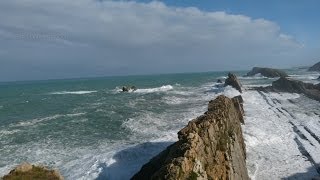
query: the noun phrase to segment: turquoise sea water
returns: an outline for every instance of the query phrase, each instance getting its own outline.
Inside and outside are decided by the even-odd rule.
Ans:
[[[146,162],[153,156],[177,139],[176,133],[192,119],[202,114],[206,110],[208,101],[222,93],[231,96],[236,95],[237,91],[229,87],[218,87],[217,79],[224,79],[228,72],[209,72],[200,73],[140,76],[114,77],[83,79],[16,82],[0,84],[0,176],[6,174],[12,167],[25,161],[36,164],[43,164],[53,168],[58,168],[66,179],[126,179],[132,175]],[[274,79],[259,77],[252,78],[240,78],[242,83],[247,86],[271,83]],[[124,85],[134,85],[139,88],[136,92],[122,93],[119,89]],[[238,75],[242,75],[246,72],[237,72]]]
[[[66,177],[70,179],[80,178],[94,179],[95,173],[99,174],[99,168],[95,169],[96,161],[106,162],[114,152],[123,148],[161,138],[170,131],[174,133],[194,116],[189,116],[195,107],[203,107],[208,102],[202,101],[201,96],[206,92],[200,86],[210,83],[216,82],[217,78],[225,76],[225,72],[218,73],[202,73],[142,76],[113,77],[86,79],[58,80],[4,83],[0,85],[0,171],[2,175],[14,165],[26,161],[34,163],[40,163],[59,168]],[[134,85],[138,87],[138,91],[130,93],[121,93],[120,88],[124,85]],[[105,154],[103,161],[97,156]]]

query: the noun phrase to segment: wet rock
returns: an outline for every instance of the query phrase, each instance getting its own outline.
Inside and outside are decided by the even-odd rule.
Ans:
[[[283,71],[278,69],[266,68],[255,67],[249,72],[248,72],[246,76],[253,76],[257,74],[261,74],[263,76],[271,78],[280,77],[287,77],[288,75]]]
[[[218,78],[217,83],[223,83],[221,79],[219,79]]]
[[[210,101],[208,107],[208,111],[203,115],[189,122],[187,126],[178,132],[178,141],[170,146],[143,166],[139,172],[132,177],[133,180],[147,180],[151,179],[159,180],[165,179],[172,180],[199,179],[244,180],[249,179],[246,167],[246,155],[245,146],[240,123],[241,122],[243,109],[239,102],[243,102],[241,96],[231,99],[221,95],[214,100]]]
[[[137,90],[138,89],[134,86],[123,86],[122,88],[122,92],[128,92]]]
[[[315,85],[310,83],[305,83],[301,81],[290,79],[283,77],[280,78],[272,83],[272,86],[254,88],[254,90],[262,91],[267,92],[283,92],[294,93],[303,94],[312,99],[314,99],[320,101],[320,84]]]
[[[64,179],[57,170],[50,170],[45,167],[39,166],[35,166],[28,163],[22,163],[22,164],[18,166],[9,173],[9,174],[1,178],[4,180],[62,180]]]
[[[317,63],[308,69],[308,71],[320,71],[320,62]]]
[[[230,74],[229,72],[228,77],[225,81],[225,86],[229,86],[227,85],[231,86],[236,89],[241,93],[242,93],[241,84],[238,79],[236,75],[231,73]]]

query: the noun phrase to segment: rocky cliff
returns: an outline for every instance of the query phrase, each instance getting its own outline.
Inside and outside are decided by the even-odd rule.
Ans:
[[[137,174],[132,177],[133,180],[162,179],[176,180],[193,179],[203,180],[208,179],[214,180],[218,179],[224,180],[228,179],[233,180],[245,180],[249,179],[247,172],[245,160],[246,156],[245,146],[240,123],[243,122],[243,109],[241,96],[231,99],[221,95],[214,100],[210,101],[208,107],[208,111],[203,115],[189,122],[187,126],[178,132],[178,141],[170,146],[165,150],[145,164]]]
[[[317,63],[308,69],[310,71],[320,71],[320,62]]]
[[[249,72],[248,72],[246,76],[253,76],[260,73],[263,76],[271,78],[280,77],[286,77],[288,76],[284,71],[276,69],[269,68],[265,68],[255,67]]]

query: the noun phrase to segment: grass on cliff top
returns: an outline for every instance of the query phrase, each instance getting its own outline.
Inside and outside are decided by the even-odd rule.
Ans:
[[[26,172],[16,171],[12,171],[7,175],[2,178],[4,180],[60,180],[60,179],[55,173],[53,170],[48,170],[42,167],[33,166],[32,170]]]

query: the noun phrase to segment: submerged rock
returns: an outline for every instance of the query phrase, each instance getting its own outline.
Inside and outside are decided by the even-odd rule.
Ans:
[[[134,86],[123,86],[122,88],[122,92],[125,92],[134,91],[138,89]]]
[[[10,172],[9,174],[1,178],[4,180],[62,180],[64,179],[57,170],[50,170],[45,167],[37,166],[32,165],[28,163],[23,163],[11,171]]]
[[[240,123],[243,119],[243,109],[239,102],[243,101],[241,96],[231,99],[225,96],[221,95],[214,100],[210,101],[208,107],[208,111],[203,115],[189,122],[187,126],[178,132],[179,141],[170,146],[143,166],[139,172],[132,177],[133,180],[146,180],[153,179],[158,180],[167,179],[172,180],[199,179],[244,180],[249,179],[246,167],[246,151]]]
[[[320,71],[320,62],[317,63],[308,69],[308,71]]]
[[[228,86],[229,85],[236,89],[241,93],[242,93],[241,84],[238,80],[237,76],[234,74],[230,73],[229,72],[228,77],[225,81],[225,86]]]
[[[280,77],[287,77],[288,75],[283,71],[278,69],[266,68],[255,67],[249,72],[248,72],[246,76],[253,76],[257,74],[261,74],[263,76],[271,78]]]

